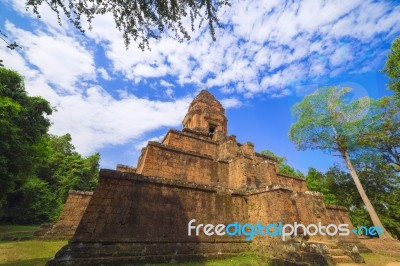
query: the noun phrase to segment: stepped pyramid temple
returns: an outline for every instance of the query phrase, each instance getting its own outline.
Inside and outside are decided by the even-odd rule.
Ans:
[[[283,175],[278,172],[278,163],[274,158],[255,152],[252,142],[238,143],[235,135],[228,135],[225,111],[219,101],[206,90],[202,90],[193,100],[183,121],[183,130],[169,130],[161,143],[151,141],[143,149],[136,168],[118,164],[117,170],[101,170],[98,184],[70,242],[58,252],[48,265],[132,265],[159,262],[187,261],[196,259],[228,257],[243,252],[254,251],[269,257],[280,265],[295,265],[300,262],[316,265],[332,265],[338,262],[362,261],[358,251],[362,247],[357,237],[351,232],[352,226],[345,207],[324,205],[322,193],[307,191],[305,180],[298,177]],[[313,224],[325,226],[333,224],[335,229],[341,224],[348,224],[349,235],[307,234],[300,228],[297,235],[289,233],[285,240],[277,233],[282,232],[280,225],[297,223],[307,226]],[[260,233],[249,239],[248,234],[253,229],[248,228],[241,234],[237,226],[230,229],[237,234],[217,234],[217,226],[211,235],[204,232],[211,228],[204,225],[225,225],[228,232],[228,224],[246,225],[259,225],[276,224],[267,230],[279,235]],[[312,227],[309,232],[316,232]]]

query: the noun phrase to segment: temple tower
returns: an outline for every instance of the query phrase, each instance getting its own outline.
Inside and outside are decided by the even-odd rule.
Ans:
[[[198,132],[204,135],[208,135],[210,139],[215,140],[220,140],[224,139],[227,135],[227,119],[225,115],[225,110],[222,106],[220,102],[211,94],[206,90],[202,90],[194,99],[190,105],[187,113],[183,121],[183,128]]]

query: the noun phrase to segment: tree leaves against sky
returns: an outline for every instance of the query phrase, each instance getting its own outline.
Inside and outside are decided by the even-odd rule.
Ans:
[[[207,20],[209,31],[214,41],[215,39],[215,26],[221,26],[217,14],[219,8],[229,4],[229,0],[136,0],[129,1],[123,0],[82,0],[78,1],[42,0],[26,0],[26,9],[32,8],[34,13],[40,17],[39,7],[46,3],[57,15],[59,23],[61,23],[61,15],[64,14],[73,25],[82,32],[85,32],[83,22],[87,22],[91,30],[93,20],[96,16],[110,14],[113,16],[117,29],[122,32],[126,47],[128,47],[131,41],[135,41],[140,49],[150,48],[149,43],[150,39],[160,39],[163,33],[172,33],[179,42],[186,40],[190,40],[190,36],[184,21],[189,19],[191,26],[191,30],[194,31],[197,19],[201,19],[198,26],[200,27],[203,21]]]

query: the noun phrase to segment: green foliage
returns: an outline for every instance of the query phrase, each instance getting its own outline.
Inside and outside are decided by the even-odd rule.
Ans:
[[[354,206],[358,206],[362,205],[361,199],[350,174],[344,171],[337,165],[329,168],[325,174],[326,178],[326,185],[330,193],[334,194],[336,199],[337,204],[347,207],[351,210]]]
[[[349,154],[361,151],[366,148],[361,145],[365,129],[368,130],[371,115],[368,113],[371,100],[367,97],[362,98],[355,100],[351,100],[351,88],[345,88],[339,89],[335,87],[318,89],[315,93],[305,96],[301,102],[293,106],[293,113],[297,118],[297,122],[292,125],[289,133],[291,140],[295,142],[298,149],[319,149],[331,153],[338,152],[345,162],[355,186],[351,191],[358,191],[359,194],[375,226],[384,226],[378,215],[373,204],[367,195],[373,194],[370,190],[365,190],[359,176],[359,171],[364,171],[364,168],[360,169],[356,169],[353,164]],[[384,238],[390,238],[392,237],[384,232]],[[378,189],[382,189],[382,186],[377,186]],[[366,171],[363,176],[368,176]],[[375,205],[380,204],[376,201]]]
[[[311,169],[310,167],[306,176],[306,181],[307,189],[311,191],[318,191],[323,193],[324,197],[324,202],[327,204],[337,204],[337,200],[335,195],[330,192],[329,187],[329,181],[330,181],[327,177],[327,176],[322,173],[311,167]]]
[[[29,97],[25,91],[22,77],[16,72],[2,68],[0,68],[0,177],[0,210],[4,203],[5,195],[11,190],[13,190],[17,182],[21,182],[33,174],[38,158],[41,153],[40,146],[42,139],[46,134],[50,124],[49,119],[45,116],[52,113],[52,109],[47,101],[39,97]]]
[[[387,162],[385,158],[374,152],[374,150],[367,150],[357,156],[355,160],[355,164],[366,191],[370,196],[371,201],[375,207],[376,211],[378,212],[386,229],[394,236],[400,239],[400,177],[398,172],[394,168],[387,164]]]
[[[395,40],[392,44],[385,66],[383,70],[390,79],[389,88],[390,89],[398,93],[400,93],[400,37],[399,37],[395,39]]]
[[[75,151],[74,147],[71,143],[71,136],[67,134],[60,137],[47,134],[50,123],[47,116],[53,112],[48,102],[40,97],[29,97],[24,88],[23,79],[15,72],[0,67],[0,213],[0,223],[18,223],[22,224],[54,221],[58,216],[70,189],[82,190],[93,190],[98,181],[99,154],[95,154],[85,158]]]
[[[59,196],[58,199],[62,204],[65,201],[70,189],[78,190],[93,191],[97,183],[98,177],[99,163],[100,155],[97,153],[86,158],[83,158],[80,154],[75,151],[75,147],[71,143],[72,140],[70,134],[66,134],[66,135],[58,137],[59,136],[49,135],[48,139],[47,156],[46,160],[41,165],[38,169],[38,176],[47,181],[52,187],[52,191],[56,191]]]
[[[39,8],[42,4],[48,4],[57,15],[61,24],[60,14],[65,14],[71,23],[78,29],[83,32],[82,19],[86,20],[89,25],[90,30],[92,26],[92,20],[97,16],[108,14],[113,16],[117,29],[122,31],[124,40],[127,48],[132,39],[137,42],[140,49],[149,48],[149,39],[160,39],[163,34],[173,34],[179,41],[190,40],[190,36],[185,26],[184,21],[188,18],[191,23],[192,32],[197,18],[201,18],[200,25],[204,19],[207,21],[212,38],[215,40],[215,25],[220,26],[218,18],[216,14],[218,8],[229,4],[229,0],[217,0],[219,1],[207,0],[198,1],[190,0],[150,0],[127,1],[123,0],[95,1],[84,0],[80,1],[71,1],[67,4],[62,1],[26,0],[26,4],[27,10],[30,6],[36,14],[40,17]]]
[[[1,221],[8,223],[26,224],[33,223],[39,223],[56,220],[68,195],[68,191],[72,189],[76,190],[93,191],[97,183],[98,179],[99,161],[100,157],[98,153],[84,158],[80,154],[76,152],[74,147],[71,143],[71,136],[68,134],[59,137],[49,134],[42,145],[43,153],[40,164],[36,169],[35,176],[28,178],[26,182],[19,184],[12,192],[8,193],[7,205],[0,218]]]
[[[304,178],[304,176],[302,172],[294,168],[287,164],[287,160],[285,157],[281,157],[269,150],[262,150],[260,153],[271,157],[276,159],[278,163],[279,167],[279,173],[288,175],[293,176],[301,177]]]
[[[360,144],[367,147],[372,148],[381,154],[386,163],[392,166],[395,170],[400,171],[400,100],[394,96],[389,97],[383,97],[372,102],[369,114],[366,118],[366,125],[364,129],[360,134],[358,138]]]
[[[392,167],[389,167],[380,156],[375,153],[368,151],[364,151],[354,159],[356,168],[363,186],[378,214],[385,228],[394,236],[400,239],[400,196],[399,177]],[[362,225],[368,226],[372,225],[369,215],[350,175],[342,170],[339,166],[333,166],[324,175],[325,182],[324,185],[327,189],[329,193],[334,195],[336,199],[335,204],[341,205],[348,208],[350,217],[354,226],[358,227]]]
[[[298,149],[302,150],[309,149],[318,149],[332,153],[338,151],[350,151],[357,148],[357,136],[362,128],[363,118],[368,111],[370,100],[367,96],[350,102],[351,92],[351,88],[344,88],[330,87],[319,89],[313,93],[304,97],[302,101],[296,104],[292,108],[292,113],[297,118],[297,122],[291,125],[289,135],[292,141],[294,141]]]
[[[38,224],[44,221],[50,221],[56,219],[54,211],[59,208],[56,198],[56,195],[51,191],[49,185],[44,181],[36,177],[31,177],[23,185],[8,195],[8,203],[6,211],[2,219],[13,223],[24,224]]]

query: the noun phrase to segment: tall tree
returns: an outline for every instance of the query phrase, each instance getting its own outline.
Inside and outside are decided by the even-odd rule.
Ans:
[[[389,85],[389,89],[390,89],[398,93],[400,93],[400,37],[399,37],[395,39],[395,40],[392,44],[388,56],[383,72],[391,79]]]
[[[78,1],[40,0],[26,0],[26,4],[27,10],[30,6],[36,14],[40,17],[38,8],[45,3],[55,12],[56,12],[60,22],[60,14],[64,14],[75,27],[84,33],[84,28],[81,22],[86,20],[91,28],[93,19],[97,16],[108,14],[112,15],[118,30],[122,31],[126,47],[133,39],[141,49],[149,48],[149,39],[161,39],[161,35],[167,31],[171,32],[180,41],[189,40],[190,36],[184,22],[186,19],[191,22],[192,32],[197,18],[201,17],[200,25],[204,19],[207,21],[211,36],[215,41],[215,25],[220,26],[219,20],[217,16],[217,12],[218,8],[225,5],[229,5],[229,0],[136,0],[132,1],[118,0],[82,0]]]
[[[325,151],[332,154],[337,153],[344,161],[353,179],[359,193],[368,211],[374,226],[384,228],[360,181],[357,173],[352,163],[349,153],[358,149],[357,138],[364,125],[364,117],[368,111],[370,99],[366,97],[353,101],[349,101],[351,88],[343,88],[331,87],[329,88],[322,88],[311,94],[304,97],[302,101],[294,105],[292,109],[294,115],[298,121],[291,125],[289,134],[292,141],[296,143],[297,148],[301,150],[310,149],[317,149]],[[392,238],[384,229],[382,238]]]
[[[13,189],[17,183],[26,178],[34,172],[37,160],[41,157],[43,150],[41,149],[44,138],[50,125],[47,115],[52,114],[52,109],[47,101],[39,97],[32,97],[28,96],[24,88],[23,78],[18,73],[4,68],[0,68],[0,211],[7,193]]]

